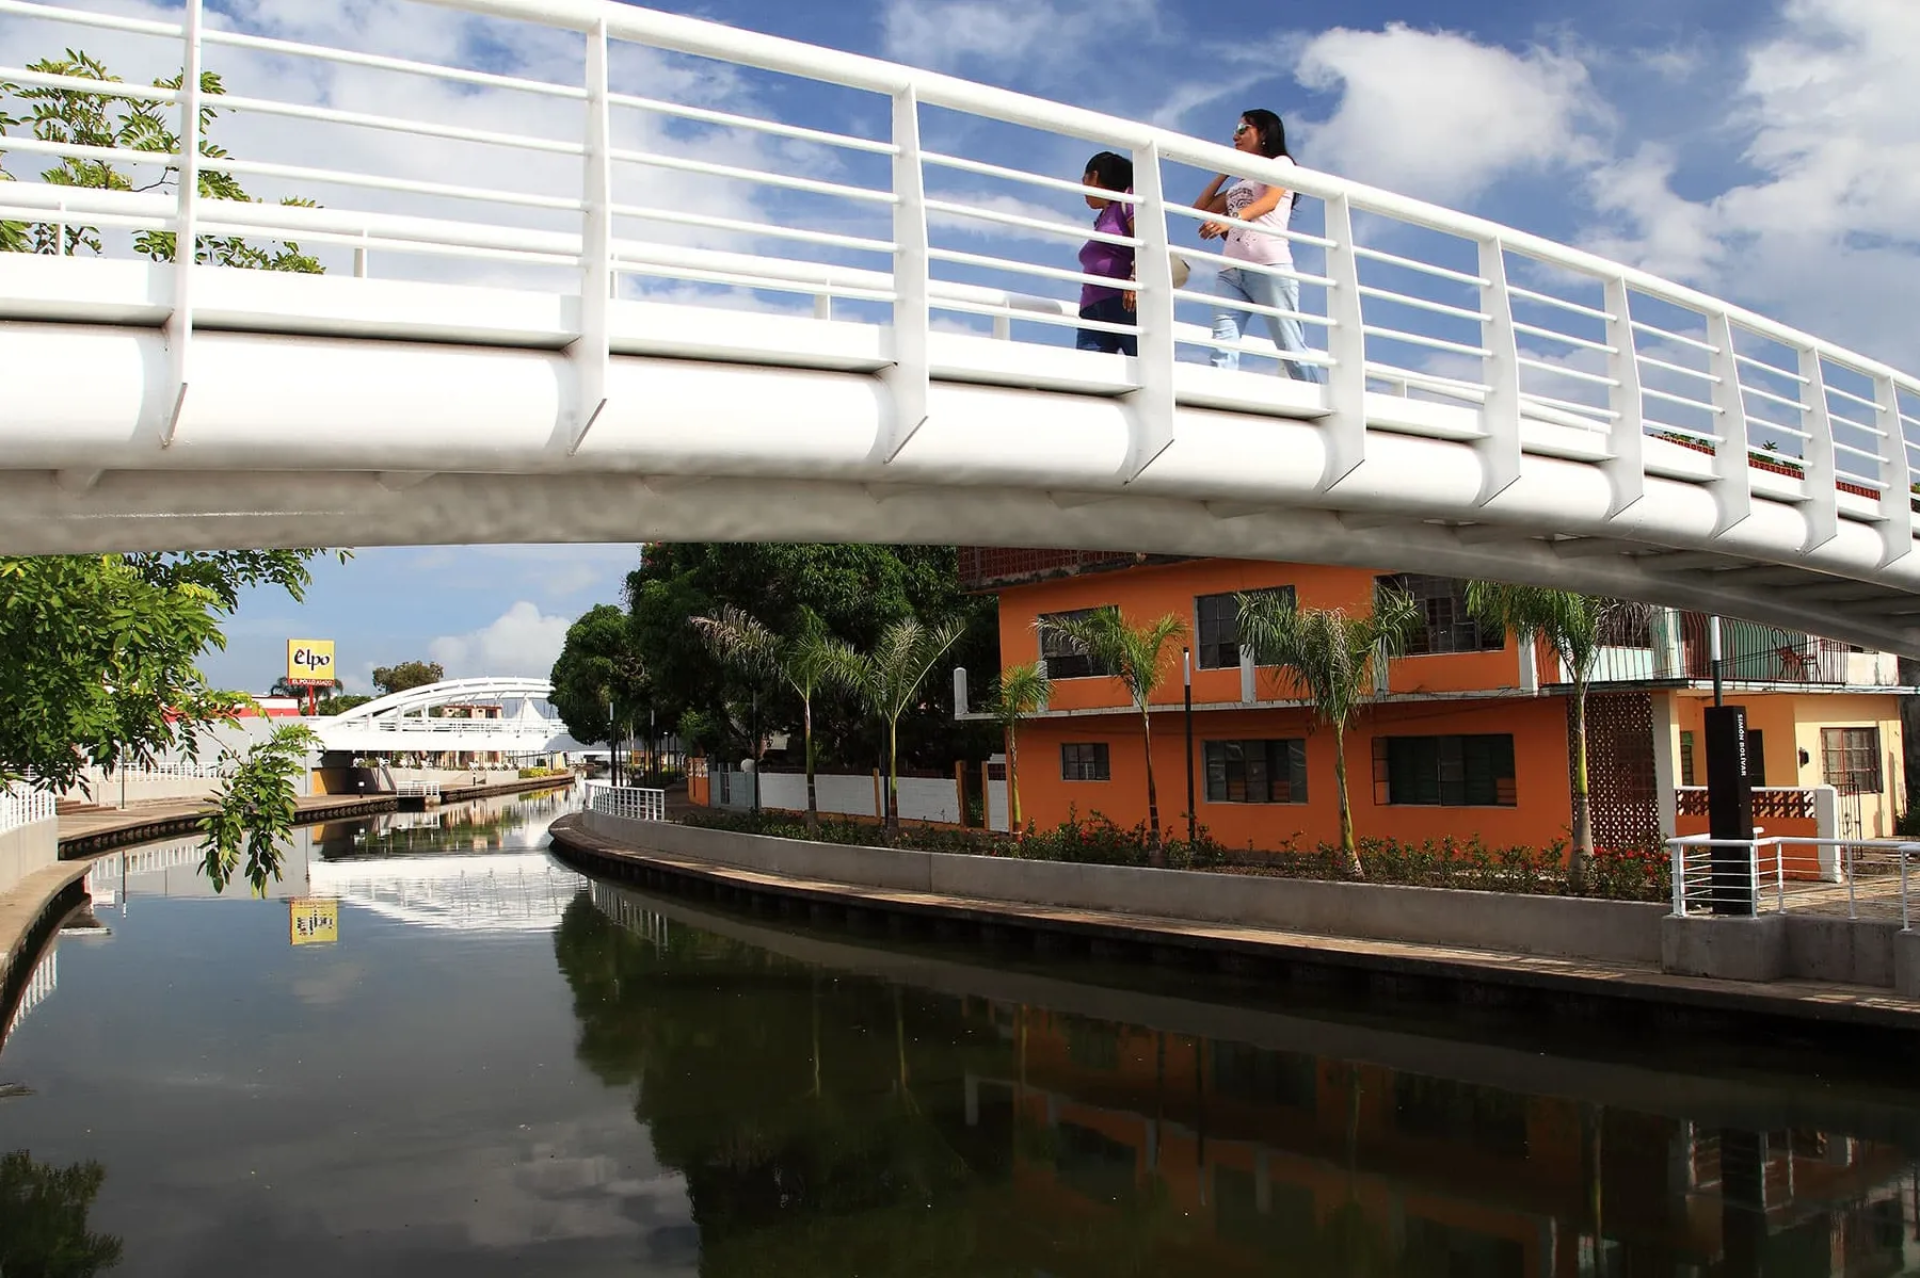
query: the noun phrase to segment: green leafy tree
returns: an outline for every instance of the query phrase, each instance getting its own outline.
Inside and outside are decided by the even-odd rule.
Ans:
[[[960,590],[956,552],[950,547],[796,544],[675,543],[644,546],[641,566],[626,579],[633,639],[647,671],[650,701],[662,723],[678,724],[683,741],[716,749],[745,748],[750,725],[802,735],[805,708],[789,690],[759,698],[758,715],[748,712],[754,687],[739,669],[723,661],[687,621],[692,616],[718,617],[731,604],[778,635],[799,635],[813,616],[825,631],[865,651],[894,620],[915,616],[931,624],[955,618],[966,623],[966,634],[940,662],[923,699],[902,716],[898,728],[901,756],[937,766],[984,753],[991,739],[983,725],[954,720],[950,673],[957,663],[979,670],[999,667],[995,603]],[[812,704],[817,766],[878,763],[863,708],[852,698],[827,694]]]
[[[647,699],[646,668],[635,641],[627,615],[616,606],[601,603],[588,610],[569,627],[562,651],[551,672],[552,702],[576,740],[612,742],[617,730],[613,718],[615,705],[630,709]]]
[[[200,819],[205,855],[202,869],[217,891],[223,891],[238,865],[243,847],[246,854],[246,877],[256,894],[262,893],[269,878],[279,880],[280,842],[292,828],[298,812],[295,780],[304,768],[307,753],[321,743],[317,735],[301,724],[280,728],[270,739],[245,752],[225,751],[222,759],[233,767],[215,797],[215,806]]]
[[[986,702],[987,711],[1002,729],[1007,763],[1010,834],[1016,839],[1022,838],[1022,810],[1018,785],[1018,728],[1023,718],[1036,712],[1049,698],[1051,685],[1042,662],[1036,662],[1006,668],[992,687]]]
[[[328,694],[323,700],[331,700],[333,692],[344,689],[345,684],[338,680],[329,680],[311,684],[291,680],[284,675],[275,680],[269,691],[269,695],[275,697],[287,697],[305,701],[314,690],[325,690]]]
[[[746,612],[729,604],[718,617],[692,617],[691,624],[721,658],[751,677],[784,683],[801,701],[803,718],[803,748],[807,803],[806,821],[808,829],[818,829],[813,705],[818,694],[835,676],[840,655],[815,615],[804,613],[801,629],[791,637],[777,635]]]
[[[89,765],[107,769],[149,762],[158,752],[177,751],[197,759],[199,727],[228,718],[248,703],[245,695],[210,687],[196,664],[202,652],[225,647],[221,626],[248,587],[279,587],[298,602],[311,580],[307,565],[315,550],[174,555],[118,555],[0,558],[0,781],[30,776],[43,788],[63,791],[80,783]]]
[[[900,718],[919,698],[922,685],[941,659],[960,639],[965,627],[956,619],[928,626],[910,617],[890,623],[870,651],[859,652],[842,641],[834,641],[832,669],[836,678],[859,698],[873,717],[886,725],[887,785],[885,823],[889,834],[899,831],[898,777],[898,726]]]
[[[64,57],[30,63],[28,70],[101,83],[101,91],[0,83],[0,137],[24,125],[38,141],[135,152],[178,153],[181,141],[170,125],[179,117],[173,105],[117,96],[110,86],[124,83],[98,59],[70,48]],[[241,237],[209,235],[196,237],[196,261],[237,268],[320,273],[322,266],[292,242],[257,245]],[[155,176],[138,185],[126,163],[92,157],[63,157],[39,176],[52,185],[123,191],[167,190],[178,186],[178,169],[168,164]],[[87,224],[0,223],[0,249],[45,253],[101,253],[105,248],[98,228]],[[210,199],[255,203],[235,177],[211,163],[228,155],[205,136],[219,112],[203,104],[199,114],[199,194]],[[135,249],[156,261],[172,261],[176,247],[173,232],[148,230],[134,234]],[[202,72],[203,101],[226,92],[218,74]],[[184,76],[152,81],[154,87],[179,90]],[[309,207],[312,201],[290,198],[282,204]]]
[[[322,698],[317,704],[316,713],[323,716],[336,716],[373,700],[373,697],[360,694],[343,694]]]
[[[0,1275],[40,1278],[86,1278],[116,1265],[122,1257],[123,1242],[116,1236],[92,1232],[88,1227],[88,1214],[105,1180],[106,1170],[96,1160],[59,1167],[34,1161],[27,1150],[17,1150],[0,1157]]]
[[[444,681],[445,675],[441,663],[413,660],[386,667],[376,667],[372,673],[372,682],[376,690],[384,696]]]
[[[1574,751],[1570,766],[1572,837],[1569,877],[1574,886],[1584,882],[1594,851],[1590,798],[1587,711],[1588,692],[1605,633],[1611,624],[1646,615],[1644,605],[1546,588],[1474,580],[1467,585],[1468,608],[1483,625],[1502,628],[1523,644],[1544,640],[1568,670],[1571,677]]]
[[[1402,592],[1383,591],[1370,614],[1356,616],[1339,609],[1298,609],[1290,596],[1269,591],[1239,596],[1239,629],[1242,641],[1253,649],[1258,664],[1275,667],[1275,676],[1292,679],[1308,696],[1320,721],[1333,729],[1341,850],[1352,878],[1365,877],[1353,828],[1344,743],[1346,731],[1356,711],[1373,696],[1376,662],[1384,662],[1403,652],[1422,622],[1417,605]]]
[[[1133,626],[1119,609],[1107,606],[1080,617],[1041,621],[1035,627],[1062,638],[1068,645],[1120,680],[1142,720],[1147,786],[1150,861],[1157,866],[1162,860],[1162,844],[1151,743],[1150,702],[1172,666],[1175,644],[1188,633],[1185,622],[1171,613]]]

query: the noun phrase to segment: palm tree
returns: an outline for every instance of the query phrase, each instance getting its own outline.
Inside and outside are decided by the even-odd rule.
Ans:
[[[1339,609],[1298,609],[1289,595],[1266,592],[1239,596],[1239,629],[1242,642],[1253,648],[1258,664],[1276,667],[1278,676],[1290,675],[1311,700],[1317,718],[1333,729],[1341,848],[1351,877],[1365,878],[1353,829],[1344,746],[1346,730],[1356,710],[1372,695],[1377,664],[1403,652],[1421,624],[1421,613],[1411,598],[1398,591],[1383,591],[1370,614],[1356,616]]]
[[[1150,863],[1158,865],[1162,859],[1155,779],[1152,764],[1149,706],[1153,695],[1168,672],[1171,655],[1170,645],[1187,634],[1186,622],[1171,613],[1138,625],[1129,625],[1118,607],[1105,607],[1077,617],[1042,619],[1035,624],[1044,633],[1052,633],[1122,682],[1142,720],[1147,782]]]
[[[689,620],[717,656],[754,680],[766,679],[783,681],[801,698],[803,710],[803,745],[807,806],[806,821],[808,829],[817,829],[818,819],[812,710],[812,700],[832,675],[836,659],[834,643],[811,612],[804,613],[800,634],[784,639],[739,607],[726,605],[719,618],[700,616]]]
[[[1523,644],[1543,639],[1569,671],[1573,686],[1574,754],[1570,769],[1573,844],[1569,867],[1569,879],[1575,886],[1584,881],[1594,849],[1590,799],[1586,707],[1589,684],[1602,647],[1602,636],[1612,622],[1644,613],[1644,605],[1545,588],[1472,580],[1466,593],[1469,610],[1482,625],[1500,626]]]
[[[884,819],[889,835],[898,832],[897,726],[899,718],[916,700],[921,686],[937,662],[963,636],[965,623],[953,619],[929,627],[911,617],[889,623],[870,652],[862,653],[841,641],[829,640],[828,674],[853,692],[887,728],[888,781]]]
[[[1037,711],[1048,700],[1051,685],[1042,661],[1006,668],[990,692],[986,708],[995,721],[1002,727],[1007,757],[1007,776],[1011,834],[1016,840],[1022,837],[1022,813],[1017,777],[1018,755],[1017,735],[1020,719]]]

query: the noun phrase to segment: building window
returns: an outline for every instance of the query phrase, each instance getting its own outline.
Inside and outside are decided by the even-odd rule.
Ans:
[[[1240,659],[1239,612],[1240,596],[1237,592],[1196,597],[1196,614],[1197,664],[1199,669],[1221,669],[1238,667]],[[1295,588],[1289,585],[1245,592],[1249,595],[1278,596],[1289,606],[1294,602]]]
[[[1878,727],[1850,727],[1846,728],[1824,728],[1821,733],[1823,781],[1844,793],[1881,794],[1883,790],[1880,756],[1880,740]]]
[[[1695,743],[1694,732],[1683,730],[1680,734],[1680,761],[1681,786],[1692,787],[1696,785],[1695,758]]]
[[[1306,757],[1304,739],[1270,739],[1266,740],[1210,741],[1204,744],[1207,801],[1217,803],[1305,803],[1307,799]]]
[[[1517,803],[1513,739],[1509,734],[1412,737],[1377,737],[1374,742],[1374,773],[1376,802],[1395,805],[1457,806],[1512,806]]]
[[[1053,680],[1109,676],[1112,672],[1078,649],[1055,628],[1055,623],[1082,620],[1093,615],[1101,609],[1081,609],[1061,613],[1041,614],[1038,619],[1041,638],[1041,654],[1044,660],[1048,677]]]
[[[1496,651],[1505,647],[1505,636],[1498,628],[1483,628],[1473,617],[1467,607],[1464,581],[1454,578],[1415,574],[1400,574],[1377,579],[1376,591],[1396,590],[1409,596],[1421,614],[1422,624],[1411,638],[1407,651],[1409,655]]]
[[[1061,746],[1062,775],[1064,781],[1110,781],[1109,748],[1107,742],[1091,743],[1066,743]]]

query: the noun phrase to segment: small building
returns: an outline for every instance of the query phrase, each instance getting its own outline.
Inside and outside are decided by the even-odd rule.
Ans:
[[[1048,705],[1021,727],[1019,782],[1025,821],[1042,827],[1094,813],[1127,827],[1147,819],[1143,728],[1122,687],[1037,626],[1042,619],[1116,605],[1133,621],[1172,613],[1187,622],[1192,663],[1194,800],[1199,824],[1225,845],[1272,850],[1338,840],[1332,735],[1239,645],[1236,596],[1248,591],[1289,591],[1300,606],[1368,611],[1382,586],[1401,588],[1418,602],[1424,623],[1408,654],[1390,663],[1376,700],[1360,713],[1346,740],[1346,761],[1356,833],[1416,843],[1446,837],[1545,847],[1570,833],[1570,676],[1544,644],[1525,644],[1479,626],[1466,609],[1463,580],[1319,565],[1080,552],[962,548],[961,573],[968,588],[998,596],[1002,664],[1045,660],[1054,687]],[[1724,699],[1747,708],[1754,785],[1797,794],[1780,808],[1812,817],[1814,789],[1828,787],[1838,837],[1890,836],[1905,805],[1900,698],[1917,690],[1899,685],[1896,659],[1803,633],[1672,609],[1650,609],[1618,624],[1607,638],[1589,698],[1590,775],[1597,844],[1640,847],[1687,826],[1704,784],[1703,710],[1712,703],[1711,629],[1721,627]],[[1154,769],[1163,827],[1183,828],[1188,800],[1182,680],[1178,652],[1151,709]]]

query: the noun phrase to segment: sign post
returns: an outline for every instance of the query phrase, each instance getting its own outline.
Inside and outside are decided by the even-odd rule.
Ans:
[[[1755,913],[1755,887],[1751,849],[1754,831],[1744,706],[1710,706],[1704,711],[1710,839],[1735,841],[1746,846],[1710,846],[1711,911],[1716,915],[1750,916]]]

